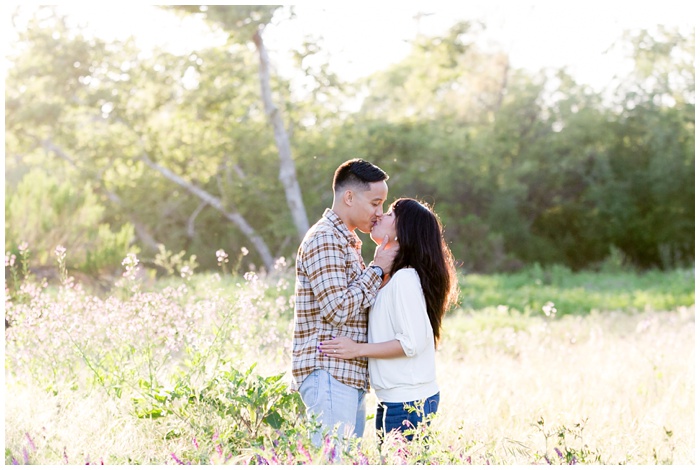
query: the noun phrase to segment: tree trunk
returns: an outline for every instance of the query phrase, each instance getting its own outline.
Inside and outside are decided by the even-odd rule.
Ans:
[[[221,200],[217,198],[200,188],[185,180],[170,170],[155,163],[148,156],[144,154],[141,158],[147,165],[160,173],[165,177],[183,188],[220,212],[230,221],[234,223],[243,234],[249,239],[260,256],[268,272],[272,271],[274,264],[274,260],[266,243],[255,231],[248,223],[242,215],[235,211],[227,211]]]
[[[280,163],[279,179],[284,188],[288,205],[296,228],[299,241],[303,238],[309,227],[308,219],[303,202],[302,195],[296,176],[295,167],[288,137],[279,109],[273,104],[270,83],[269,58],[262,39],[261,31],[259,28],[252,37],[259,54],[260,62],[259,70],[262,98],[264,105],[265,112],[273,127],[275,140],[278,148]]]

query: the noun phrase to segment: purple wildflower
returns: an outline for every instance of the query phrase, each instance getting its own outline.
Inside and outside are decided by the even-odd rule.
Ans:
[[[562,459],[564,458],[562,453],[556,446],[554,449],[557,454],[561,460]]]
[[[29,465],[29,455],[27,449],[23,447],[22,452],[23,452],[23,456],[25,464]]]
[[[307,449],[305,449],[300,440],[298,441],[297,442],[297,450],[306,457],[308,463],[312,463],[312,460],[310,455]]]
[[[328,461],[331,462],[335,460],[336,456],[336,451],[335,447],[332,443],[330,435],[327,435],[324,440],[324,450],[323,448],[324,455],[328,455]]]
[[[196,437],[193,437],[192,440],[192,442],[196,449],[199,449],[199,445],[197,440]]]
[[[361,452],[359,452],[359,457],[358,461],[353,464],[356,465],[370,465],[368,457]]]
[[[19,465],[19,463],[15,457],[13,456],[11,461],[12,465]]]
[[[36,448],[35,444],[30,436],[28,432],[26,432],[25,435],[27,439],[32,450],[36,452],[37,449]]]
[[[179,459],[174,452],[170,454],[174,461],[179,465],[185,465],[184,462]]]

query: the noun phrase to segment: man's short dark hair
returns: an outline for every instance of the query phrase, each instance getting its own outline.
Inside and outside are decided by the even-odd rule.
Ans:
[[[333,180],[333,191],[335,192],[350,185],[359,187],[364,190],[368,190],[371,183],[388,180],[389,175],[376,165],[358,158],[349,160],[340,165],[335,172]]]

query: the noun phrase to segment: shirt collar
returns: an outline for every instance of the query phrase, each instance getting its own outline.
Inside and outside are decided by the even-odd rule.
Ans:
[[[330,221],[333,226],[345,236],[349,243],[351,247],[355,248],[356,250],[360,250],[362,246],[362,242],[358,236],[354,232],[349,230],[347,226],[340,218],[332,209],[326,208],[324,212],[323,216]]]

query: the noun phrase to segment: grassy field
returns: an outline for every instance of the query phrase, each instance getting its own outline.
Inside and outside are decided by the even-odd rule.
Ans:
[[[136,274],[135,259],[109,295],[93,296],[64,276],[62,286],[47,286],[31,278],[6,291],[5,377],[5,463],[55,464],[302,463],[339,463],[534,464],[695,464],[694,271],[637,274],[628,272],[572,273],[559,267],[547,270],[536,267],[518,274],[462,277],[462,304],[444,320],[443,338],[437,355],[441,400],[439,412],[430,429],[418,430],[430,438],[430,446],[391,438],[379,449],[369,422],[364,437],[348,449],[337,449],[328,441],[321,449],[311,447],[297,394],[288,393],[291,342],[293,274],[284,266],[267,276],[202,273],[145,285]],[[367,413],[373,414],[377,398],[370,393]]]

